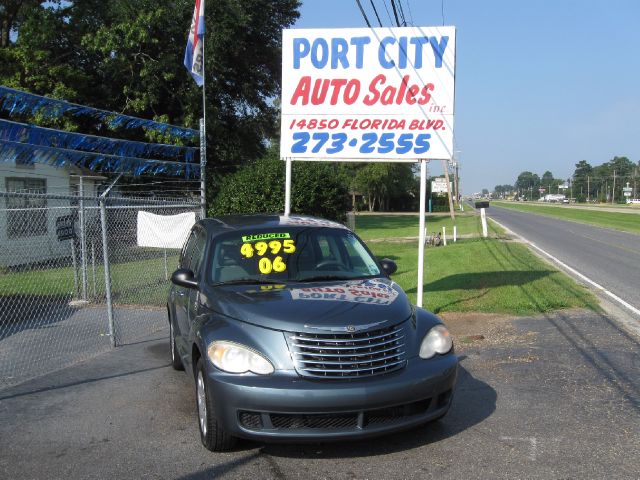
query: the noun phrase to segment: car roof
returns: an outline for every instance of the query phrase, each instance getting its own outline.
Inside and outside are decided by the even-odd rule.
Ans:
[[[214,237],[224,233],[235,231],[240,232],[254,231],[260,229],[291,227],[313,227],[336,228],[348,230],[345,226],[339,223],[317,217],[294,215],[287,216],[272,214],[257,214],[253,215],[236,215],[222,216],[202,219],[196,224],[201,226],[207,231],[208,235]]]

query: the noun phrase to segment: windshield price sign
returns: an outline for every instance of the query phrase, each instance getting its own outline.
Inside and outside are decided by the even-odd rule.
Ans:
[[[292,29],[283,31],[283,71],[281,141],[281,158],[336,160],[361,159],[391,161],[414,161],[419,158],[451,159],[453,150],[454,77],[455,67],[455,27],[420,28],[416,27],[365,29]]]

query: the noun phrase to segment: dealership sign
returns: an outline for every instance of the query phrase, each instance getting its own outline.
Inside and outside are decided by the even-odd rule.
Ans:
[[[292,29],[283,31],[281,157],[305,160],[355,160],[412,161],[423,158],[436,159],[452,159],[453,150],[454,79],[455,65],[455,27],[405,27],[401,28],[349,29]]]

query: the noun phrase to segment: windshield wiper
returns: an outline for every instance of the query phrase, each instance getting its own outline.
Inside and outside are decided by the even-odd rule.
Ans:
[[[230,280],[228,281],[214,283],[210,285],[213,287],[228,285],[256,284],[282,284],[284,281],[277,281],[260,279],[242,278],[240,279]]]

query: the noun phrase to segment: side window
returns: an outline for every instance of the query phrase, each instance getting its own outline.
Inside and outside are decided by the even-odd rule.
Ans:
[[[364,247],[353,234],[350,234],[341,238],[341,242],[347,256],[352,269],[357,272],[364,275],[377,275],[381,273],[374,259],[369,254]]]
[[[195,246],[196,240],[196,232],[192,231],[190,234],[188,239],[183,248],[180,263],[180,268],[184,268],[189,269],[190,267],[190,259],[192,255]]]
[[[203,232],[197,232],[194,246],[190,261],[190,268],[194,273],[196,277],[197,277],[201,269],[203,257],[204,257],[206,236]]]

